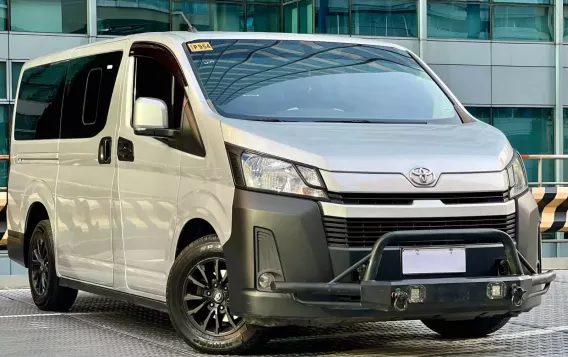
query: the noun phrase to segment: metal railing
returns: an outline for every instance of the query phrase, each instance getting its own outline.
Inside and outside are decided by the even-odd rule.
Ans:
[[[568,182],[564,181],[556,182],[558,181],[552,181],[544,182],[542,176],[543,160],[553,160],[554,162],[557,160],[568,160],[568,155],[543,154],[529,154],[520,156],[525,160],[538,160],[537,182],[529,182],[529,186],[536,186],[541,187],[544,185],[568,185]]]
[[[538,160],[537,173],[537,182],[528,181],[529,187],[539,187],[554,186],[556,187],[564,185],[568,186],[568,181],[543,181],[543,160],[552,160],[554,163],[558,160],[568,160],[568,155],[546,154],[526,154],[521,156],[523,160]],[[568,243],[568,239],[543,239],[541,243]]]

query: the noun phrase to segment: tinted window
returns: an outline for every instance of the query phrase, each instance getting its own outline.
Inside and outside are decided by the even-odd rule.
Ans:
[[[174,129],[179,129],[180,125],[184,93],[183,86],[176,81],[173,71],[168,66],[157,60],[147,57],[136,57],[136,92],[135,99],[142,97],[146,97],[159,99],[166,103],[168,110],[169,123],[168,127]]]
[[[122,57],[122,51],[103,54],[75,59],[70,62],[62,119],[61,134],[61,139],[76,138],[86,138],[95,136],[104,128],[106,123],[110,104],[118,71]]]
[[[62,62],[40,66],[28,69],[23,73],[16,108],[16,116],[15,121],[14,136],[16,140],[58,139],[59,135],[61,108],[63,96],[65,79],[67,68],[67,62]]]
[[[212,49],[203,51],[189,52],[206,93],[218,112],[228,117],[257,120],[271,119],[305,121],[414,121],[444,123],[459,123],[460,119],[451,102],[441,89],[408,52],[391,47],[344,43],[302,41],[248,40],[237,40],[224,39],[210,41]]]

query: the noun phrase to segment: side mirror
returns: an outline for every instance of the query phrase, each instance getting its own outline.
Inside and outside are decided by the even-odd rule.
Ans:
[[[134,104],[134,110],[133,125],[135,134],[145,136],[150,136],[166,138],[173,138],[175,131],[168,129],[168,108],[164,101],[159,99],[142,97],[136,100]]]

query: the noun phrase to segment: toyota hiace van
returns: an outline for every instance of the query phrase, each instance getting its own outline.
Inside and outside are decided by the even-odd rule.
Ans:
[[[20,75],[12,124],[8,206],[9,256],[28,268],[31,295],[41,310],[64,311],[71,309],[79,289],[167,311],[176,330],[194,349],[214,353],[243,353],[267,340],[267,328],[283,325],[317,325],[392,320],[419,320],[440,335],[459,338],[481,337],[499,330],[510,318],[539,306],[556,273],[542,270],[538,208],[529,190],[523,161],[500,131],[474,118],[425,63],[408,49],[372,39],[292,34],[168,32],[140,34],[103,41],[27,61]]]

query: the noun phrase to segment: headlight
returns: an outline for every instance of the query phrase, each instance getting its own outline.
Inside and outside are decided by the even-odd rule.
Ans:
[[[524,163],[522,159],[518,153],[515,153],[513,159],[506,169],[509,183],[509,194],[511,199],[515,198],[520,195],[524,193],[528,188],[528,181]]]
[[[316,170],[312,168],[296,165],[280,160],[246,152],[241,155],[241,161],[246,187],[272,191],[282,193],[292,194],[322,198],[326,197],[325,193],[321,189],[323,185]]]

